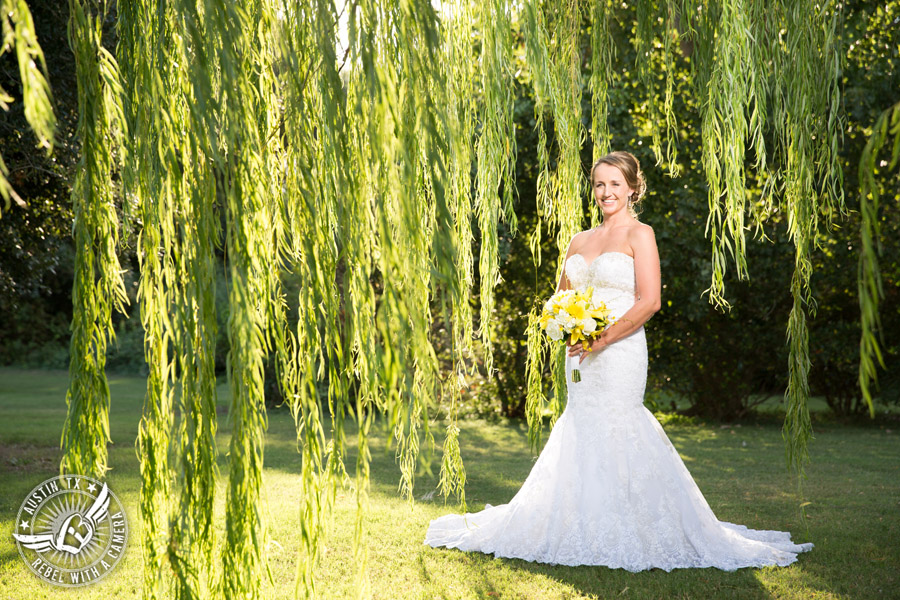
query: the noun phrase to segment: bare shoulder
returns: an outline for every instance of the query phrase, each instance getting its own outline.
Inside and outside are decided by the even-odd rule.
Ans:
[[[646,246],[651,245],[655,246],[655,233],[650,225],[643,223],[636,223],[633,227],[629,228],[628,235],[629,242],[634,246]]]
[[[582,247],[587,240],[592,230],[586,230],[575,234],[570,242],[569,247],[567,254],[567,257],[578,252]]]
[[[628,236],[628,240],[636,258],[640,258],[644,260],[658,261],[658,250],[653,229],[649,225],[642,223],[638,223],[633,227],[629,229]]]

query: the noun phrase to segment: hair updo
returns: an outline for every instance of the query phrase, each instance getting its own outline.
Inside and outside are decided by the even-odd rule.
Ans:
[[[618,168],[624,176],[626,184],[634,191],[629,197],[629,211],[636,219],[637,213],[634,208],[640,201],[644,195],[646,190],[646,184],[638,161],[634,155],[626,151],[614,151],[601,157],[593,164],[590,174],[590,182],[591,190],[593,190],[593,178],[596,168],[601,164],[606,164]]]

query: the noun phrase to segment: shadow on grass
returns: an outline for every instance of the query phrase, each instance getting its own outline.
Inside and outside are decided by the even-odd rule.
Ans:
[[[786,592],[803,590],[806,598],[817,591],[830,598],[835,591],[835,585],[803,564],[804,555],[800,555],[799,562],[787,567],[745,568],[730,572],[713,568],[695,569],[675,569],[669,572],[657,568],[633,573],[625,570],[596,566],[582,566],[574,567],[536,563],[515,559],[496,558],[478,553],[465,553],[458,550],[438,549],[442,561],[465,561],[466,580],[458,582],[473,592],[475,597],[506,597],[527,598],[542,597],[541,590],[552,587],[556,589],[552,597],[566,598],[573,597],[558,587],[570,588],[572,595],[601,598],[624,597],[672,599],[721,598],[755,598],[764,599],[784,597]],[[424,557],[419,557],[420,577],[424,586],[444,598],[454,598],[453,592],[446,589],[434,591],[433,586],[442,579],[438,571],[432,576]],[[775,586],[772,580],[777,578],[778,582]]]
[[[0,565],[17,564],[22,561],[14,542],[6,549],[0,551]]]
[[[469,502],[495,504],[509,501],[521,485],[530,471],[534,458],[528,445],[527,430],[522,423],[511,422],[494,425],[477,426],[467,423],[461,423],[460,443],[467,472],[467,488],[475,491]],[[382,419],[372,427],[369,442],[371,457],[370,493],[396,498],[401,475],[396,456],[396,444],[387,445],[391,435]],[[265,458],[266,468],[290,474],[300,474],[301,460],[290,415],[285,409],[270,411]],[[433,427],[431,432],[435,439],[434,448],[430,448],[424,433],[420,432],[421,459],[416,478],[415,493],[418,497],[435,489],[439,479],[441,447],[444,433],[443,428]],[[355,424],[348,421],[346,425],[346,451],[344,462],[349,474],[353,476],[357,454],[357,430]]]

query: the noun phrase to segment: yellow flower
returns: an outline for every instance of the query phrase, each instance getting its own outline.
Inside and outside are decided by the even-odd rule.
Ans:
[[[587,312],[584,305],[580,303],[573,303],[567,308],[567,312],[572,316],[579,321],[583,319],[587,316]]]
[[[604,306],[602,306],[589,311],[590,316],[596,319],[604,319],[609,313],[608,309]]]

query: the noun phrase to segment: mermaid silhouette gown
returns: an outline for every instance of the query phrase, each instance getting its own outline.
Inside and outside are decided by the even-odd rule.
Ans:
[[[581,382],[572,384],[571,372],[577,365],[577,357],[567,359],[568,402],[524,484],[508,504],[490,506],[476,513],[446,515],[431,521],[424,544],[551,564],[573,565],[601,565],[635,572],[652,568],[664,569],[714,567],[731,572],[741,567],[784,566],[797,561],[797,554],[812,549],[813,543],[793,544],[788,532],[756,530],[717,519],[655,417],[643,405],[648,363],[644,328],[588,357],[580,364]],[[606,252],[589,263],[577,253],[565,262],[566,275],[575,289],[593,288],[615,317],[623,315],[634,303],[634,259],[625,253]]]

